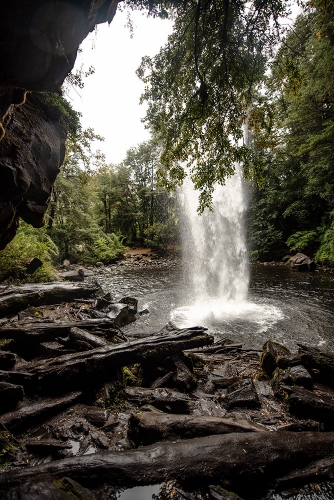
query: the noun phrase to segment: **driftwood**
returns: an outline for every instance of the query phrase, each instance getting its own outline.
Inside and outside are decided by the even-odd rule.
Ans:
[[[69,335],[69,339],[70,343],[78,344],[83,347],[90,349],[98,347],[104,347],[108,345],[108,342],[77,327],[74,327],[70,329]]]
[[[136,363],[147,362],[153,360],[158,361],[172,355],[178,354],[185,349],[210,344],[213,340],[212,336],[205,333],[205,328],[194,327],[194,328],[177,330],[169,333],[156,335],[149,338],[125,343],[97,348],[88,351],[64,355],[57,358],[38,361],[33,361],[22,366],[22,371],[33,374],[37,377],[39,387],[35,390],[61,392],[67,390],[81,387],[86,383],[95,383],[101,377],[107,377],[115,369]]]
[[[81,392],[77,392],[58,398],[52,398],[40,401],[41,402],[30,404],[19,409],[0,415],[0,425],[11,431],[14,431],[26,429],[37,424],[39,420],[50,417],[50,416],[63,410],[69,406],[77,402],[81,395]]]
[[[180,393],[172,389],[164,388],[151,389],[139,387],[126,387],[124,391],[127,399],[137,406],[151,405],[160,410],[172,413],[186,414],[190,413],[192,406],[192,400],[188,395]]]
[[[190,415],[184,415],[166,414],[153,411],[147,412],[133,413],[130,422],[132,431],[131,435],[137,446],[142,445],[148,445],[161,440],[184,439],[217,434],[222,434],[234,432],[253,432],[268,431],[264,426],[254,423],[251,420],[220,417],[205,416],[201,417]]]
[[[315,347],[308,346],[303,344],[297,344],[299,347],[299,354],[301,358],[304,365],[311,371],[314,378],[330,385],[334,386],[334,353],[326,351],[321,350]]]
[[[215,484],[216,481],[247,498],[256,496],[256,488],[264,488],[274,484],[276,479],[288,475],[298,467],[305,468],[325,458],[333,462],[334,450],[334,433],[296,432],[255,432],[209,436],[171,443],[159,443],[138,449],[118,452],[107,452],[66,459],[38,466],[5,472],[0,475],[0,488],[6,489],[43,473],[51,473],[55,478],[69,477],[85,485],[99,485],[106,483],[116,486],[130,486],[161,483],[166,480],[176,480],[182,483],[189,482],[193,485]]]
[[[52,304],[63,302],[69,302],[79,298],[86,298],[92,296],[98,290],[95,286],[87,284],[83,285],[70,283],[63,283],[58,283],[38,284],[30,284],[17,287],[7,287],[0,292],[0,318],[9,315],[13,315],[29,306],[33,306]]]
[[[107,318],[101,319],[90,319],[76,322],[52,323],[54,322],[25,325],[24,327],[4,327],[0,328],[0,338],[8,339],[12,339],[16,342],[15,347],[16,353],[28,360],[40,355],[40,344],[44,342],[52,342],[59,338],[73,337],[77,334],[71,330],[77,328],[93,331],[99,331],[103,330],[109,338],[116,336],[123,337],[118,328],[113,321]],[[95,336],[95,347],[108,344],[97,336]],[[92,336],[89,345],[92,347]]]

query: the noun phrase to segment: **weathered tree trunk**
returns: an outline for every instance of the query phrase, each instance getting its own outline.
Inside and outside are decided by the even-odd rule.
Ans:
[[[153,411],[151,412],[133,413],[131,417],[131,435],[137,446],[142,445],[148,445],[161,440],[185,439],[216,434],[222,434],[234,432],[262,432],[267,430],[264,426],[254,423],[251,420],[220,417],[206,416],[199,417],[191,415],[183,415],[167,414]]]
[[[0,292],[0,317],[16,314],[18,312],[29,306],[33,306],[52,304],[72,301],[77,298],[88,298],[98,290],[95,286],[86,284],[84,285],[69,283],[64,284],[58,283],[50,283],[48,284],[30,284],[17,287],[7,287]]]
[[[5,489],[43,473],[49,473],[58,478],[67,476],[85,485],[99,485],[106,483],[116,486],[124,486],[152,484],[174,479],[182,483],[188,481],[193,485],[214,484],[218,482],[247,498],[256,498],[256,488],[264,488],[274,484],[275,480],[288,474],[299,467],[303,468],[326,457],[333,460],[334,452],[334,433],[294,432],[257,432],[249,433],[217,435],[176,442],[159,443],[138,449],[118,452],[107,452],[66,459],[38,466],[7,472],[0,474],[0,488]]]
[[[187,394],[183,394],[177,391],[167,388],[158,388],[154,389],[150,388],[134,387],[126,387],[124,391],[127,399],[137,406],[151,405],[162,411],[179,414],[189,414],[193,406],[192,404],[192,400]]]
[[[87,351],[93,347],[108,345],[105,341],[99,337],[83,331],[82,328],[90,330],[102,330],[107,331],[108,338],[115,336],[120,336],[119,328],[115,326],[114,321],[107,318],[93,319],[78,322],[56,323],[42,323],[21,327],[6,327],[0,328],[0,338],[11,339],[15,340],[15,352],[26,360],[28,360],[41,355],[41,350],[40,345],[44,342],[51,342],[60,337],[69,337],[74,339],[76,337],[78,342],[81,335],[81,342],[87,342]],[[82,338],[87,336],[86,341]],[[88,342],[88,336],[90,339]]]
[[[49,417],[75,403],[76,403],[81,395],[81,392],[77,392],[58,398],[51,398],[39,401],[38,403],[33,403],[22,407],[22,408],[4,414],[0,416],[0,425],[11,431],[26,429],[37,424],[41,420]]]
[[[334,386],[334,353],[332,352],[320,350],[320,349],[302,344],[297,344],[299,347],[299,354],[301,358],[304,365],[312,372],[312,376],[317,380],[321,381],[326,384]]]
[[[188,329],[177,330],[171,333],[161,334],[145,339],[120,344],[115,346],[111,345],[94,349],[88,351],[64,355],[57,358],[31,362],[22,366],[22,371],[36,375],[38,379],[38,390],[58,393],[62,391],[81,387],[87,383],[95,382],[101,377],[107,377],[114,369],[131,364],[145,362],[152,359],[158,361],[172,355],[178,354],[183,350],[212,343],[213,339],[210,335],[206,334],[203,328],[196,327]]]

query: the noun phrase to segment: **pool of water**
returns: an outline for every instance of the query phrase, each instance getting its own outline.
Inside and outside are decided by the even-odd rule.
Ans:
[[[199,301],[195,299],[190,281],[181,267],[154,269],[147,268],[127,269],[116,266],[98,276],[98,280],[105,291],[110,291],[116,299],[126,295],[138,298],[140,310],[149,309],[149,314],[142,316],[134,323],[125,328],[126,335],[139,335],[158,332],[167,322],[172,321],[179,327],[200,325],[208,328],[217,338],[227,337],[234,341],[242,342],[245,348],[261,349],[264,342],[269,339],[280,342],[293,349],[297,349],[297,343],[302,342],[328,349],[334,349],[334,275],[318,272],[308,273],[294,272],[283,266],[252,265],[248,299],[241,302],[225,302],[216,298]]]

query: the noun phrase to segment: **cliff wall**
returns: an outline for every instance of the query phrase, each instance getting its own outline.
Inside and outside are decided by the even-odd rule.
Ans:
[[[78,0],[56,1],[34,0],[2,0],[0,7],[0,199],[0,248],[4,248],[15,235],[20,217],[35,227],[43,225],[44,218],[54,181],[64,158],[65,148],[66,132],[56,108],[39,97],[38,92],[59,92],[64,80],[73,67],[76,57],[78,48],[82,41],[98,23],[111,22],[116,12],[118,0]]]

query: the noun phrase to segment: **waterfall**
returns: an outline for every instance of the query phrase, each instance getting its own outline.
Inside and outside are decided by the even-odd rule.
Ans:
[[[247,186],[242,174],[242,166],[236,165],[235,174],[226,180],[225,186],[217,185],[213,194],[213,211],[206,209],[202,215],[198,215],[198,191],[194,190],[191,180],[186,179],[180,193],[181,213],[183,214],[182,229],[184,275],[184,287],[187,291],[182,300],[182,304],[171,312],[171,320],[181,327],[200,325],[208,327],[211,332],[233,331],[237,325],[242,326],[244,333],[252,331],[252,335],[265,331],[283,317],[279,308],[265,302],[259,303],[248,298],[249,280],[249,265],[246,241],[245,218],[247,207]]]
[[[182,236],[186,274],[191,284],[194,298],[197,303],[218,300],[222,302],[244,302],[247,298],[249,279],[249,270],[245,231],[245,214],[247,207],[247,201],[245,181],[242,175],[242,168],[237,164],[235,174],[227,180],[225,186],[217,185],[213,194],[212,211],[207,210],[201,215],[197,214],[198,200],[198,193],[193,189],[191,181],[187,179],[182,189],[183,207],[185,222]]]

